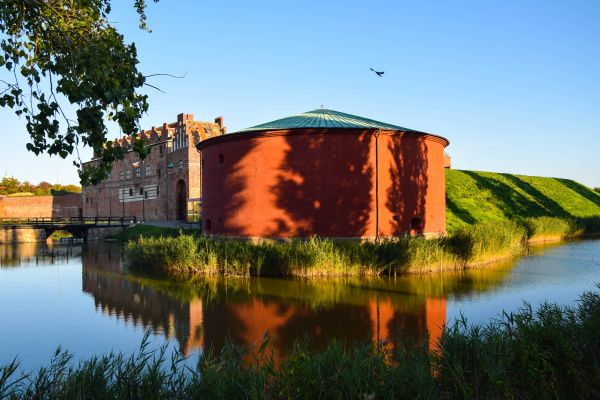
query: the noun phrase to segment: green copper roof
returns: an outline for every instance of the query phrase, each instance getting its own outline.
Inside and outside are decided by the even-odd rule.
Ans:
[[[305,113],[280,119],[238,131],[239,133],[268,130],[293,129],[304,128],[340,128],[363,129],[380,129],[391,130],[412,131],[412,130],[398,126],[377,121],[328,109],[317,109]]]

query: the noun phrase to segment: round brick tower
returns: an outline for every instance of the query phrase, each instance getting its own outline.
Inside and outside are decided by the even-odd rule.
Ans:
[[[444,148],[450,143],[441,137],[331,110],[320,109],[278,120],[200,142],[197,147],[202,154],[202,217],[205,234],[245,237],[307,237],[311,236],[369,238],[397,236],[407,234],[439,235],[445,233],[445,203]]]

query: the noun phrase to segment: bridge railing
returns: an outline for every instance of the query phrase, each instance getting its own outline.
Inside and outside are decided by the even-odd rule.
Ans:
[[[79,217],[57,218],[44,217],[20,218],[0,218],[0,226],[22,226],[45,227],[72,225],[110,226],[123,226],[138,222],[135,216],[131,217]]]

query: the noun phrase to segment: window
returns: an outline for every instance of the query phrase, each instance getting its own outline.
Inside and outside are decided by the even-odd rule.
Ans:
[[[141,174],[140,169],[140,167],[136,167],[134,170],[134,173],[136,178],[140,178]]]
[[[161,178],[161,170],[159,167],[157,170],[157,174],[159,179]]]
[[[224,161],[224,156],[222,153],[218,155],[218,161],[221,165]]]
[[[86,204],[90,203],[89,202],[89,198],[87,196],[86,198]]]
[[[422,223],[421,218],[416,217],[411,220],[411,230],[421,230],[422,228]]]
[[[132,171],[128,169],[128,170],[125,171],[125,179],[127,180],[131,179],[132,173],[130,172]]]
[[[159,196],[159,194],[160,190],[158,189],[160,189],[158,185],[156,188],[156,195]]]
[[[139,194],[142,195],[144,194],[144,189],[145,188],[141,187],[139,189]]]
[[[152,174],[152,169],[150,165],[149,165],[145,167],[145,176],[151,176]]]
[[[122,180],[124,180],[124,171],[120,171],[119,175],[119,179]]]
[[[133,196],[133,190],[131,187],[129,190],[129,196]]]
[[[183,169],[183,160],[180,160],[179,163],[179,169]]]
[[[148,192],[146,192],[148,191],[144,192],[144,198],[147,199],[148,199]]]

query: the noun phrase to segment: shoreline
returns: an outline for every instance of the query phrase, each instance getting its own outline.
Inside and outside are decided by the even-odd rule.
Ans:
[[[499,221],[479,223],[444,237],[430,239],[408,236],[382,240],[378,242],[338,241],[326,238],[292,239],[285,241],[266,241],[256,242],[232,239],[219,239],[192,233],[174,232],[154,232],[154,236],[144,235],[144,228],[138,228],[137,236],[133,230],[127,234],[125,252],[131,269],[157,271],[170,276],[189,278],[212,275],[233,276],[294,276],[311,278],[365,276],[395,276],[407,274],[422,274],[478,268],[517,256],[528,254],[530,246],[547,243],[559,243],[565,240],[597,236],[598,220],[575,221],[549,217],[541,217],[518,221]]]

